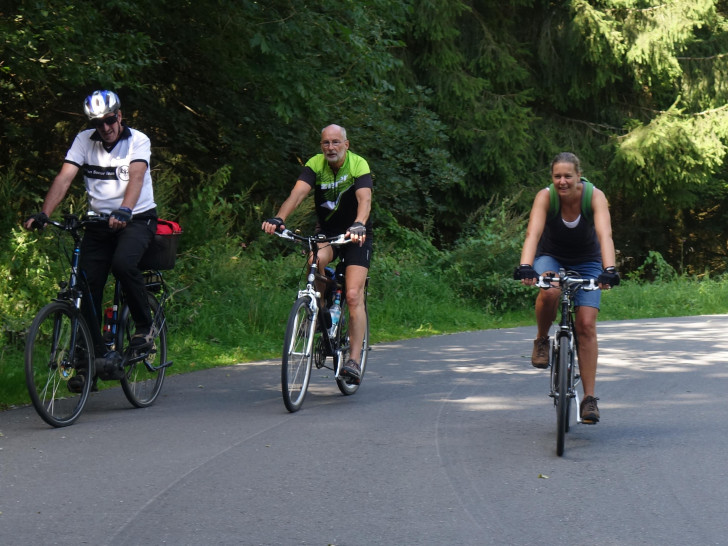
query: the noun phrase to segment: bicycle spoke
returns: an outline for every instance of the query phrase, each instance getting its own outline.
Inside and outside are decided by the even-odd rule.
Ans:
[[[90,334],[83,320],[72,306],[63,302],[53,302],[42,309],[36,317],[30,327],[26,344],[25,363],[26,383],[31,400],[38,414],[50,425],[60,427],[72,424],[79,416],[87,400],[91,384],[87,379],[92,377],[92,358],[93,352]],[[72,386],[71,380],[81,373],[86,379]]]
[[[167,330],[165,324],[164,311],[152,294],[148,294],[148,299],[153,319],[153,347],[143,356],[132,357],[133,352],[129,346],[135,327],[129,308],[125,306],[120,313],[119,336],[118,346],[128,363],[125,367],[125,373],[121,380],[122,389],[129,402],[136,407],[141,408],[147,407],[153,404],[159,396],[165,379],[167,363]]]
[[[310,306],[311,301],[309,297],[302,297],[295,302],[290,314],[285,338],[281,372],[282,393],[285,406],[289,411],[294,412],[299,410],[305,397],[310,378],[313,356],[313,319],[310,315]]]

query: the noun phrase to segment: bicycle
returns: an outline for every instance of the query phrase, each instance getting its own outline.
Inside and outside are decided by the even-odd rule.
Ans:
[[[557,287],[561,290],[560,301],[561,317],[549,349],[550,385],[549,397],[553,398],[557,416],[557,456],[563,456],[566,435],[570,428],[569,414],[572,398],[575,402],[576,423],[582,422],[579,410],[580,405],[577,387],[580,382],[580,377],[577,366],[578,356],[578,340],[574,323],[574,296],[578,290],[599,290],[595,279],[584,279],[578,273],[561,268],[557,274],[540,275],[536,286],[547,289]]]
[[[284,341],[281,372],[282,394],[285,406],[289,412],[296,412],[301,408],[308,388],[313,364],[319,369],[326,368],[334,372],[334,377],[341,394],[351,395],[358,391],[359,386],[339,374],[351,354],[351,345],[349,333],[349,315],[345,297],[341,297],[341,313],[338,324],[331,324],[331,315],[326,311],[337,294],[346,294],[343,264],[339,262],[335,270],[328,269],[329,276],[320,274],[318,254],[320,245],[327,244],[338,246],[352,242],[342,234],[334,237],[327,237],[322,234],[302,236],[286,229],[275,233],[283,238],[303,243],[308,246],[312,258],[308,269],[305,288],[299,290],[288,319]],[[369,320],[366,305],[369,277],[367,277],[364,289],[364,299],[366,323],[361,350],[361,380],[364,375],[369,347]],[[326,287],[324,297],[327,307],[320,306],[321,294],[316,288],[316,281]],[[332,364],[327,364],[327,356],[332,356]]]
[[[154,339],[151,348],[139,351],[130,348],[130,341],[134,331],[134,324],[119,281],[114,284],[113,305],[105,311],[104,338],[107,353],[112,355],[110,366],[97,369],[91,328],[101,329],[100,320],[90,326],[80,311],[83,298],[91,298],[85,276],[79,268],[82,231],[91,224],[108,223],[108,217],[94,215],[82,220],[71,214],[65,214],[61,223],[49,219],[48,223],[58,229],[58,245],[62,246],[63,234],[69,234],[73,241],[73,250],[70,256],[65,252],[70,264],[69,281],[59,281],[60,290],[54,300],[39,311],[29,329],[26,342],[25,357],[26,383],[33,406],[42,419],[51,426],[62,427],[73,424],[82,412],[92,389],[96,390],[97,377],[103,380],[120,380],[123,392],[131,404],[139,408],[150,406],[157,399],[164,381],[166,368],[173,364],[167,360],[167,328],[164,307],[170,295],[161,272],[157,270],[144,271],[147,294],[153,318],[152,334]],[[78,375],[85,376],[81,386],[75,386],[71,380]]]

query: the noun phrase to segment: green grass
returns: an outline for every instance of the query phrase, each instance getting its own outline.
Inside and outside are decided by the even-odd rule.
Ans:
[[[170,357],[175,363],[167,372],[174,374],[244,362],[279,358],[288,312],[295,296],[303,262],[299,254],[293,253],[270,260],[212,249],[206,256],[186,256],[177,269],[166,276],[175,293],[168,312]],[[522,309],[496,311],[472,299],[459,298],[445,276],[427,271],[419,264],[382,259],[372,267],[369,300],[371,344],[403,339],[474,330],[535,325],[533,306],[536,290],[523,289]],[[603,294],[600,321],[613,320],[728,313],[728,278],[679,279],[652,284],[627,281],[615,289]],[[0,409],[29,403],[24,381],[22,332],[0,347]],[[117,382],[107,382],[105,386],[115,386]]]

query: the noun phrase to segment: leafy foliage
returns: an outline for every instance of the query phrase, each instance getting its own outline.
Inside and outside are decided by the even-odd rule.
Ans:
[[[629,275],[630,279],[652,282],[667,282],[674,281],[677,277],[677,273],[673,267],[666,262],[660,253],[652,251],[642,265]]]
[[[458,241],[453,250],[445,256],[442,265],[455,290],[461,297],[477,301],[489,312],[501,312],[529,305],[532,299],[527,296],[533,293],[512,280],[513,265],[518,264],[527,219],[525,215],[515,212],[511,202],[492,199],[489,203],[474,213],[468,220],[462,239]]]
[[[374,174],[374,214],[377,255],[386,258],[385,276],[400,260],[423,264],[429,275],[448,274],[447,283],[456,294],[497,310],[522,305],[518,286],[504,281],[515,264],[533,191],[545,184],[552,155],[568,149],[581,157],[585,173],[609,196],[616,242],[626,270],[635,269],[655,252],[681,273],[720,272],[728,267],[728,195],[725,162],[728,139],[728,36],[726,3],[713,0],[571,0],[373,1],[271,0],[147,0],[98,3],[49,0],[0,6],[0,101],[3,129],[0,133],[0,227],[7,236],[0,238],[2,312],[12,338],[29,313],[54,287],[45,252],[16,226],[37,209],[74,135],[87,124],[81,113],[82,98],[97,87],[112,87],[120,94],[125,121],[149,134],[153,145],[152,168],[161,215],[182,221],[184,230],[179,276],[183,286],[229,278],[247,255],[295,260],[299,256],[260,234],[260,223],[281,205],[305,160],[318,151],[319,130],[333,121],[348,128],[352,150],[368,158]],[[296,225],[311,226],[314,220],[309,201],[297,210]],[[76,183],[64,207],[79,209],[83,200],[82,184]],[[183,290],[191,309],[201,307],[205,299]],[[407,292],[401,276],[392,285]],[[233,256],[219,264],[217,254]]]

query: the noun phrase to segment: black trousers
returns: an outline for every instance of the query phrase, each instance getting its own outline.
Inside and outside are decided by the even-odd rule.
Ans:
[[[91,329],[97,356],[102,356],[105,348],[101,331],[102,321],[102,302],[104,289],[110,272],[119,280],[124,291],[126,300],[137,329],[147,328],[153,324],[142,272],[138,267],[138,263],[152,240],[156,231],[157,219],[156,208],[133,217],[124,229],[113,231],[106,225],[91,226],[86,230],[81,245],[81,258],[80,267],[87,280],[90,290],[92,301],[82,300],[82,311]]]

